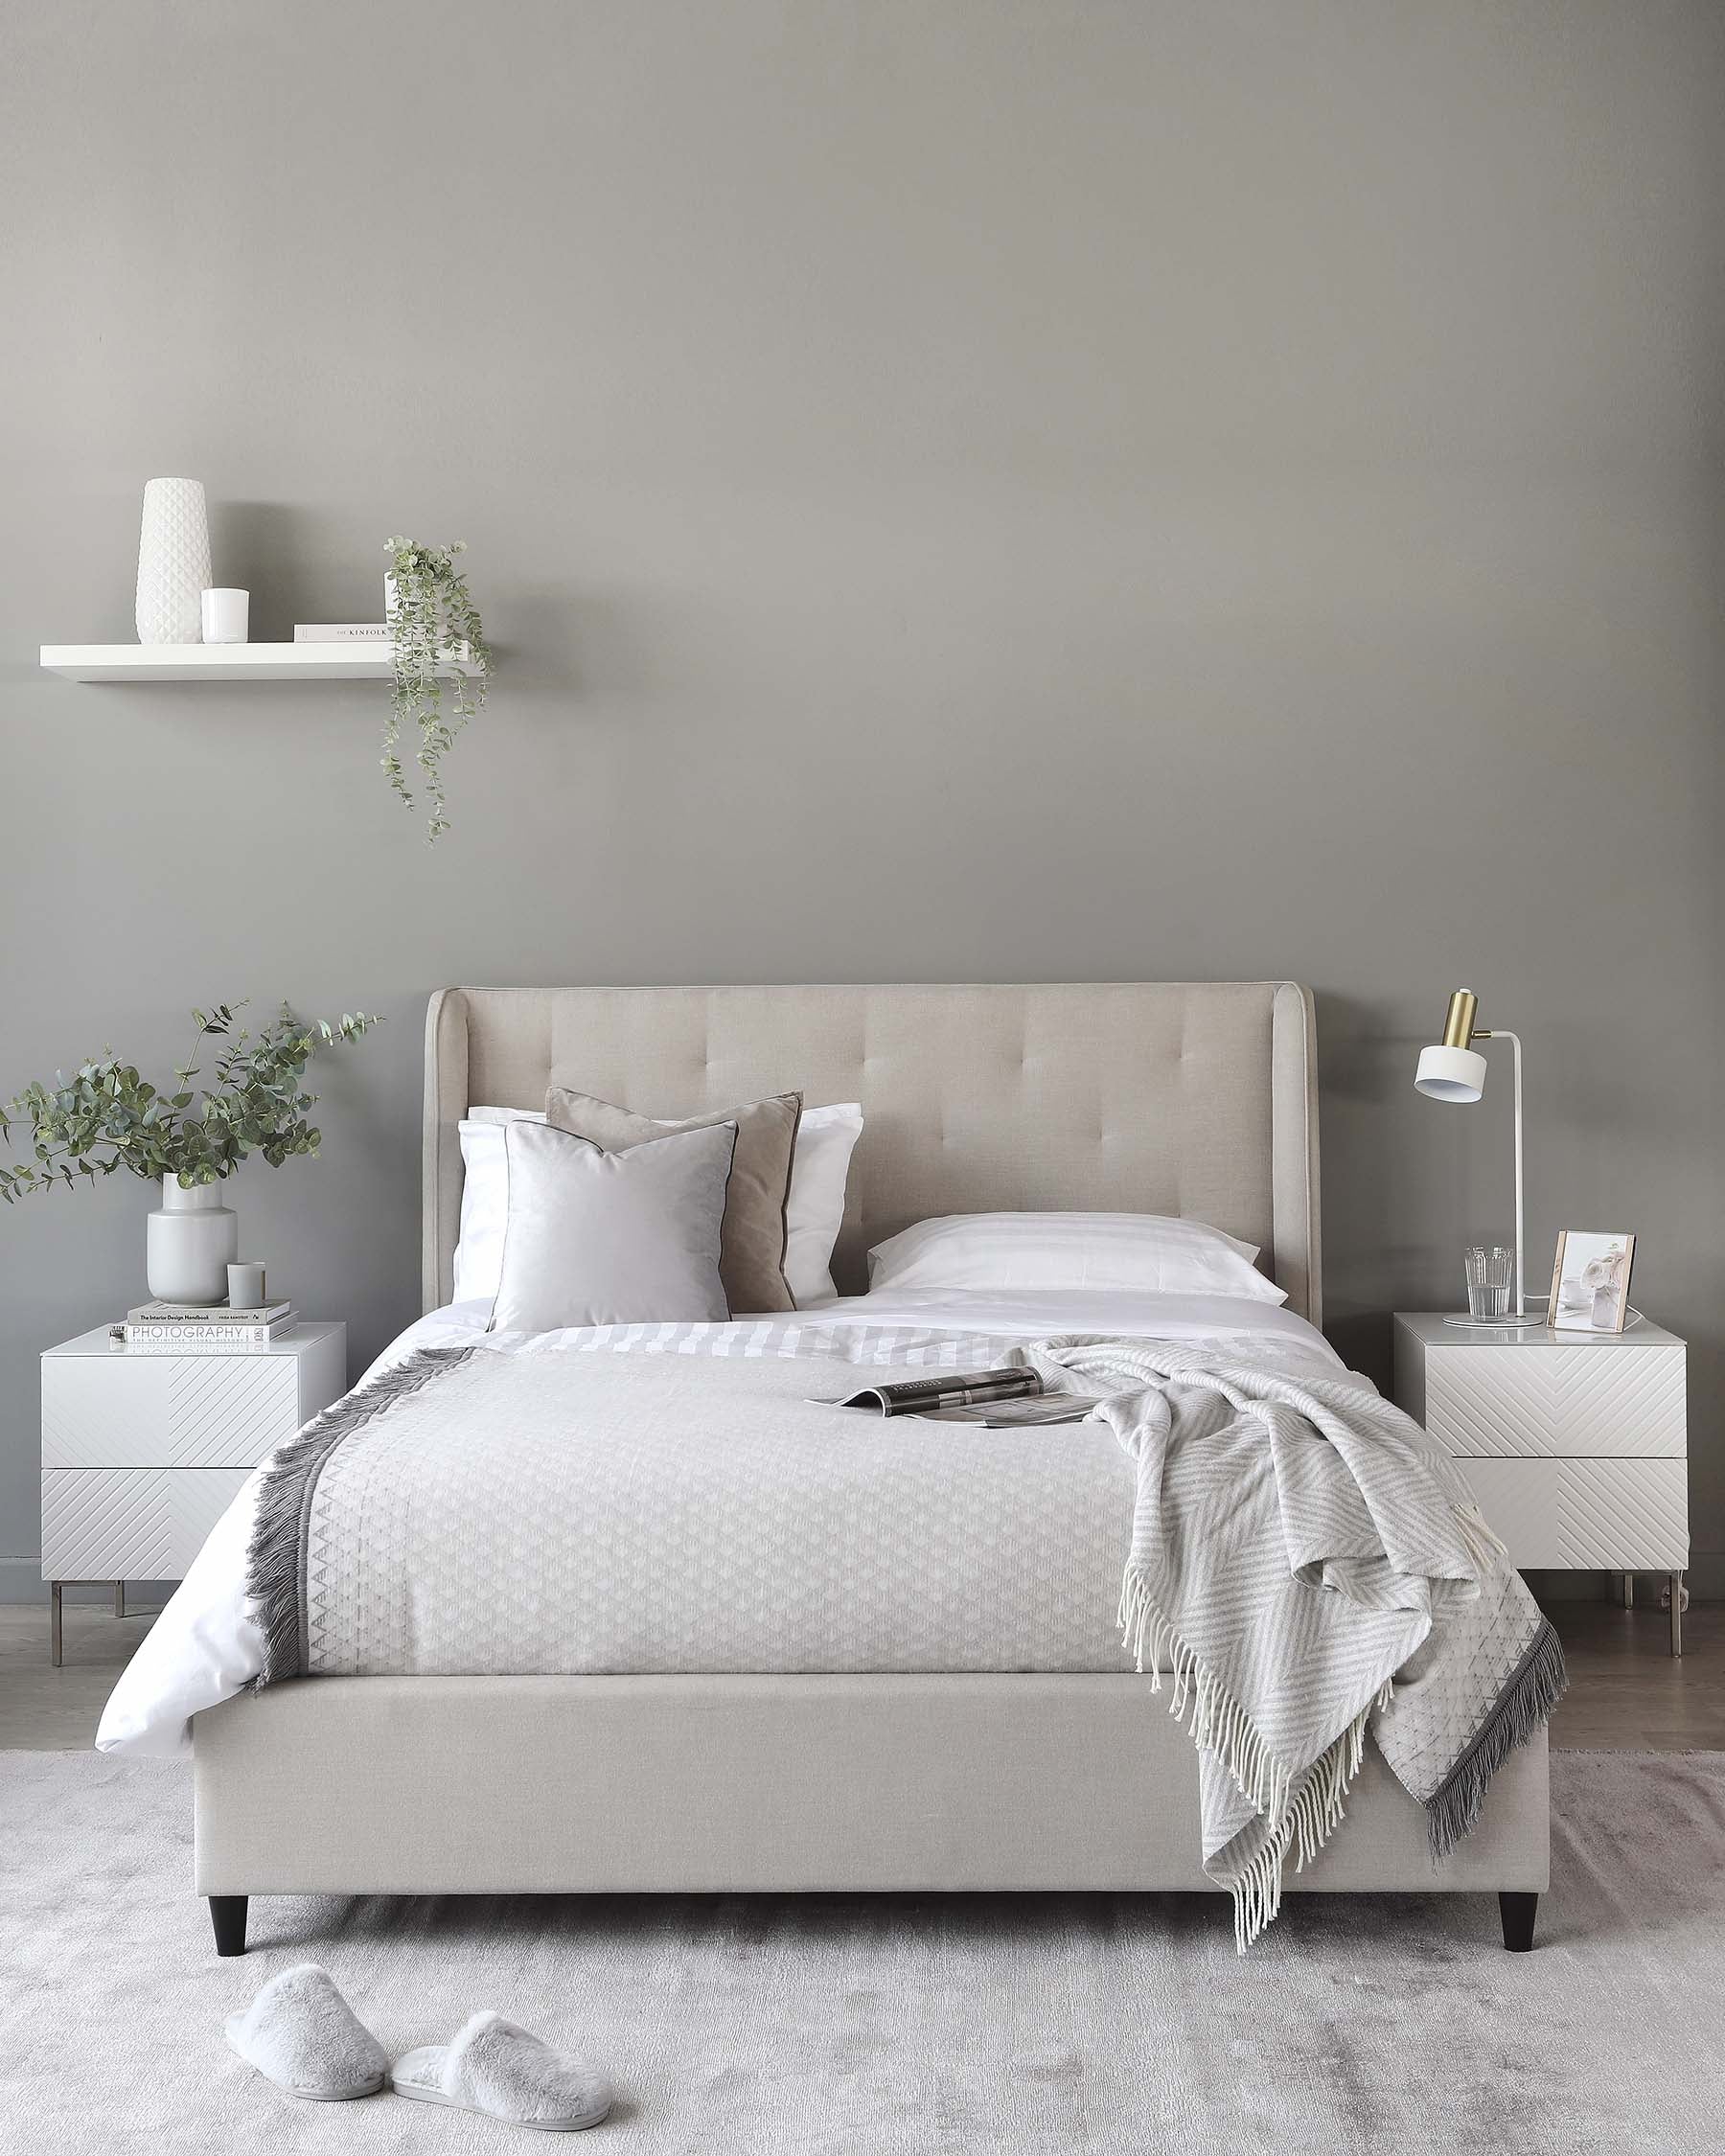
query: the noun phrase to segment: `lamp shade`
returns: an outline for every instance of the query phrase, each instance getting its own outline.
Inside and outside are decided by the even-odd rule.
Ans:
[[[1487,1068],[1486,1058],[1466,1046],[1433,1045],[1421,1050],[1415,1079],[1416,1089],[1426,1096],[1446,1101],[1470,1104],[1478,1102],[1483,1094]]]

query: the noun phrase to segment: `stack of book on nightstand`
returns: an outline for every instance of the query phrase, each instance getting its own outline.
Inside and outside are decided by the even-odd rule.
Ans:
[[[130,1310],[125,1321],[110,1327],[110,1344],[134,1352],[185,1353],[209,1352],[232,1353],[262,1349],[294,1329],[298,1318],[291,1304],[283,1300],[253,1309],[238,1309],[225,1306],[203,1307],[155,1300]]]

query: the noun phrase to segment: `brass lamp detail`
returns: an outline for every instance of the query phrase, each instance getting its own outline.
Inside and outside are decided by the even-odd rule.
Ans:
[[[1478,1008],[1478,997],[1468,989],[1457,989],[1450,996],[1441,1040],[1442,1046],[1453,1048],[1466,1048],[1474,1036],[1474,1022]]]

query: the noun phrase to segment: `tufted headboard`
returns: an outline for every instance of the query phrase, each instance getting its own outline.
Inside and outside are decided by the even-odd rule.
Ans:
[[[948,1212],[1048,1209],[1135,1211],[1199,1218],[1254,1243],[1296,1312],[1322,1320],[1315,1017],[1309,992],[1292,983],[862,985],[439,990],[427,1012],[424,1147],[423,1282],[426,1309],[450,1299],[462,1175],[457,1123],[471,1104],[542,1109],[548,1084],[570,1085],[651,1115],[674,1117],[796,1088],[814,1104],[860,1099],[866,1112],[833,1268],[840,1292],[862,1292],[867,1248],[916,1220]]]

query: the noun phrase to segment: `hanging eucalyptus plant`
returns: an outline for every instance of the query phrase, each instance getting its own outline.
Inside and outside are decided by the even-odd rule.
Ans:
[[[397,537],[386,541],[394,585],[390,613],[394,674],[390,715],[385,730],[382,765],[394,789],[411,809],[416,796],[402,759],[402,741],[417,732],[419,744],[414,759],[428,810],[427,843],[448,829],[441,760],[467,722],[484,706],[491,658],[479,613],[453,559],[466,548],[460,540],[439,549]]]

